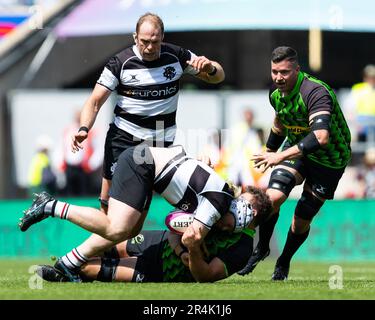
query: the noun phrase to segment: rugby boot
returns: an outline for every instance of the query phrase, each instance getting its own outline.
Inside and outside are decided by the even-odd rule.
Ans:
[[[64,276],[66,277],[68,282],[74,282],[79,283],[83,282],[82,279],[79,274],[80,270],[80,268],[72,269],[67,268],[65,264],[63,262],[61,258],[59,258],[56,262],[54,266],[54,268]]]
[[[249,259],[246,266],[241,270],[236,273],[240,275],[245,275],[252,272],[255,268],[258,263],[266,258],[270,253],[270,249],[265,250],[260,250],[258,246],[257,246]]]
[[[30,226],[43,220],[50,216],[51,215],[44,212],[45,205],[49,202],[54,200],[54,198],[46,192],[43,192],[39,194],[35,194],[36,197],[34,199],[30,208],[24,212],[24,215],[20,220],[19,226],[21,231],[26,231]]]
[[[287,280],[289,272],[289,265],[287,266],[283,266],[277,263],[276,264],[275,269],[273,274],[271,278],[274,281],[283,281]]]
[[[51,282],[69,282],[69,279],[52,266],[48,265],[38,265],[36,271],[37,274],[44,280]]]

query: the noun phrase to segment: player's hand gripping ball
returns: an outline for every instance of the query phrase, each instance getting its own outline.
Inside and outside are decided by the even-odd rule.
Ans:
[[[169,230],[175,233],[182,235],[190,225],[193,221],[195,215],[192,213],[185,212],[180,210],[176,211],[171,212],[166,216],[165,223]]]

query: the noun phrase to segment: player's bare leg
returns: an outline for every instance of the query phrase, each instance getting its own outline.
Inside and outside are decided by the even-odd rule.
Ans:
[[[48,217],[55,217],[68,220],[91,232],[95,233],[79,246],[57,261],[55,267],[69,278],[69,281],[76,282],[80,282],[78,275],[79,268],[92,257],[110,248],[120,242],[130,238],[138,234],[141,229],[146,216],[146,212],[141,213],[137,210],[122,202],[112,198],[109,201],[109,206],[108,215],[94,208],[76,206],[56,200],[46,193],[41,193],[34,201],[32,205],[21,220],[20,227],[21,231],[26,231],[31,225],[43,220]]]

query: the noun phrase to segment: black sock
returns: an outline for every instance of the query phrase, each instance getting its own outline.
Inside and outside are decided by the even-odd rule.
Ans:
[[[268,250],[269,248],[270,242],[274,229],[279,217],[279,212],[276,212],[266,221],[261,225],[259,227],[259,241],[257,247],[258,247],[260,251],[264,252]]]
[[[307,238],[309,234],[310,229],[309,229],[304,233],[300,234],[296,234],[292,232],[291,228],[290,226],[288,233],[286,242],[282,253],[278,259],[277,261],[277,265],[280,265],[285,267],[289,267],[290,262],[293,256],[298,249],[304,242]]]

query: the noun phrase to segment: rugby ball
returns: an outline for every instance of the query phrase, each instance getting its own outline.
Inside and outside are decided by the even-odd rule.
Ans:
[[[193,221],[195,215],[192,213],[190,213],[182,211],[172,211],[166,216],[165,223],[169,230],[175,233],[180,234],[182,235],[190,225]]]

